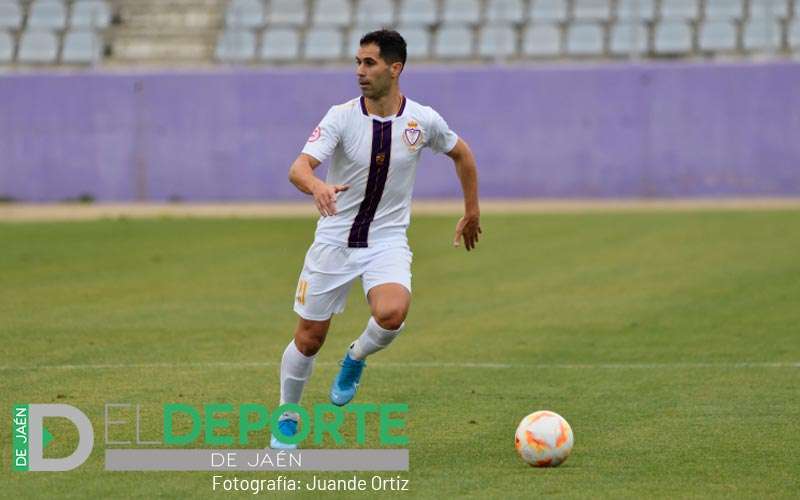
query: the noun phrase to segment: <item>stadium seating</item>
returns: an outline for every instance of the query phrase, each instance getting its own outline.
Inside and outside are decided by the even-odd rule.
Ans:
[[[349,25],[352,19],[351,3],[347,0],[316,0],[312,16],[312,21],[315,26],[324,26],[328,27],[333,26],[343,27]]]
[[[674,21],[663,21],[656,26],[654,41],[654,48],[656,53],[663,54],[675,54],[692,52],[692,34],[690,26],[686,21]]]
[[[35,0],[30,6],[27,22],[28,28],[47,29],[65,29],[67,22],[67,12],[65,4],[60,0]]]
[[[637,21],[651,21],[655,19],[656,15],[656,9],[655,0],[617,0],[616,18],[620,21],[628,23]]]
[[[707,21],[700,26],[698,42],[701,51],[710,52],[714,51],[721,52],[727,52],[734,51],[737,46],[737,33],[735,24],[731,21],[719,20],[721,21]]]
[[[749,19],[753,20],[758,19],[784,19],[789,17],[791,13],[790,7],[792,0],[750,0]],[[800,15],[800,1],[795,7],[796,15]]]
[[[406,26],[431,26],[438,22],[438,15],[435,3],[428,0],[401,0],[399,11],[399,24]]]
[[[394,3],[390,0],[361,0],[356,7],[356,26],[369,26],[374,27],[389,26],[393,25],[395,16],[394,9]]]
[[[251,60],[254,58],[256,50],[256,37],[254,33],[248,30],[226,30],[219,38],[216,49],[216,56],[218,60],[225,62],[242,62]]]
[[[301,26],[305,24],[308,18],[308,14],[306,8],[307,6],[305,1],[291,0],[270,0],[266,22],[270,25]]]
[[[438,57],[455,58],[467,58],[472,55],[473,45],[473,33],[472,29],[466,26],[444,26],[438,30],[434,43],[434,55]]]
[[[517,36],[515,28],[510,24],[495,24],[485,26],[480,30],[478,48],[480,57],[491,58],[502,58],[516,55],[517,51]]]
[[[19,44],[17,60],[23,63],[55,63],[58,55],[58,38],[54,32],[42,30],[28,30],[22,34]]]
[[[771,52],[779,49],[781,45],[782,24],[778,21],[773,19],[752,19],[743,26],[742,46],[744,50],[748,52]]]
[[[525,21],[525,17],[524,8],[522,0],[489,0],[486,9],[486,21],[490,24],[518,24]]]
[[[790,48],[796,52],[800,52],[800,19],[796,19],[789,25],[788,34],[788,43]]]
[[[572,23],[567,32],[566,45],[567,53],[572,55],[581,56],[598,56],[603,54],[604,36],[603,29],[601,25],[594,23]]]
[[[705,19],[713,21],[726,21],[740,19],[744,19],[744,9],[745,5],[744,0],[706,0],[705,7]]]
[[[23,19],[22,14],[22,10],[16,0],[0,0],[0,29],[10,29],[17,30],[21,28]]]
[[[143,44],[134,57],[150,49],[150,37],[156,37],[164,25],[166,44],[194,37],[186,46],[201,58],[208,58],[207,46],[213,46],[215,59],[224,62],[300,63],[327,62],[344,63],[352,58],[364,33],[384,27],[397,27],[408,41],[408,56],[418,60],[471,60],[603,57],[617,58],[662,56],[681,57],[724,55],[728,57],[800,57],[800,27],[800,0],[164,0],[163,22],[157,12],[147,13],[142,0],[0,0],[0,64],[37,63],[93,64],[109,54],[116,58],[126,50],[118,44],[135,38],[126,23],[135,17],[156,20],[152,28],[138,20]],[[195,33],[180,34],[183,29],[195,29]]]
[[[104,0],[78,0],[72,6],[69,25],[74,28],[105,29],[109,27],[111,20],[111,8]]]
[[[347,45],[347,49],[345,57],[350,56],[355,56],[360,46],[360,40],[361,38],[367,30],[357,26],[349,30]]]
[[[8,63],[13,60],[14,52],[14,40],[11,34],[0,30],[0,62],[4,63]]]
[[[573,13],[574,18],[578,20],[598,20],[605,21],[611,19],[611,0],[574,0]]]
[[[265,10],[261,0],[233,0],[228,6],[225,15],[225,22],[227,26],[235,28],[255,28],[263,26],[266,20]]]
[[[273,28],[266,30],[263,34],[260,54],[260,58],[265,61],[290,61],[297,60],[300,56],[300,37],[297,30],[290,27],[284,28]]]
[[[648,50],[648,34],[647,25],[640,23],[627,23],[617,22],[611,28],[609,39],[609,50],[612,55],[629,55],[634,53],[640,55],[645,54]]]
[[[530,6],[529,17],[533,22],[561,22],[566,21],[568,14],[568,4],[567,0],[531,0]]]
[[[420,26],[402,26],[398,27],[408,45],[407,54],[410,59],[426,59],[430,58],[431,44],[431,40],[430,31]]]
[[[661,18],[667,20],[694,20],[699,18],[700,10],[700,5],[699,0],[670,0],[666,1],[662,1],[660,13]]]
[[[103,45],[101,40],[95,31],[71,31],[66,34],[64,39],[62,52],[61,61],[68,64],[89,64],[98,62],[102,55]]]
[[[343,58],[343,38],[341,30],[334,28],[321,28],[310,31],[306,34],[304,57],[310,60],[335,60]]]
[[[561,52],[561,32],[558,26],[553,24],[529,24],[525,29],[523,33],[523,40],[522,51],[524,55],[536,57],[551,56],[558,56]]]
[[[450,24],[478,24],[481,20],[480,0],[444,0],[442,15],[442,22]]]

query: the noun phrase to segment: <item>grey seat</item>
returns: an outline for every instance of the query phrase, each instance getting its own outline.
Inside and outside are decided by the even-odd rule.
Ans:
[[[70,26],[80,28],[105,29],[110,25],[111,19],[111,10],[109,5],[103,0],[78,0],[72,7],[70,18]]]
[[[95,31],[71,31],[66,34],[64,39],[61,60],[65,63],[89,64],[98,62],[102,59],[103,43]]]
[[[744,0],[706,0],[705,7],[705,19],[715,21],[727,21],[744,18]]]
[[[782,26],[779,20],[772,19],[752,19],[743,26],[743,36],[742,41],[744,50],[752,52],[764,51],[768,52],[778,50],[781,44]]]
[[[313,7],[312,20],[313,24],[317,26],[336,27],[341,27],[348,26],[351,22],[352,16],[351,3],[347,0],[316,0]]]
[[[611,19],[611,0],[574,0],[574,7],[573,14],[576,19],[581,20],[598,20],[605,21]]]
[[[530,56],[555,56],[560,54],[561,50],[561,32],[557,25],[550,24],[530,24],[524,29],[522,48],[523,54]]]
[[[442,11],[442,21],[451,25],[462,24],[477,24],[481,21],[480,0],[444,0]]]
[[[407,44],[407,54],[409,58],[422,59],[426,59],[430,58],[431,50],[431,34],[428,28],[421,26],[399,26],[397,29],[405,39]]]
[[[709,21],[704,22],[700,27],[699,36],[699,46],[701,50],[708,51],[732,51],[736,49],[737,40],[736,25],[731,21]]]
[[[225,22],[228,27],[237,28],[258,28],[264,25],[266,21],[265,11],[263,3],[259,0],[233,0],[228,6],[225,13]]]
[[[367,28],[360,26],[355,26],[349,30],[348,35],[346,50],[346,56],[355,56],[360,48],[360,41],[361,37],[363,37],[365,33],[372,31],[372,28]]]
[[[317,28],[306,33],[304,58],[311,60],[334,60],[342,58],[343,42],[343,37],[340,29],[334,28]]]
[[[52,63],[56,62],[58,51],[58,39],[55,33],[50,31],[35,29],[25,31],[20,40],[17,61],[27,63]]]
[[[419,25],[430,26],[438,22],[438,16],[436,3],[429,0],[401,0],[398,17],[399,24],[406,26],[414,26]]]
[[[486,9],[486,19],[489,24],[523,23],[525,20],[525,15],[524,6],[522,0],[489,0]]]
[[[654,46],[655,52],[662,54],[672,54],[689,53],[692,49],[692,35],[690,27],[687,22],[679,21],[662,21],[655,26]]]
[[[0,63],[8,63],[13,60],[14,52],[14,42],[13,38],[11,34],[0,30]]]
[[[531,0],[529,11],[529,18],[534,22],[562,22],[566,20],[568,16],[568,5],[567,0]]]
[[[749,19],[753,20],[758,19],[784,19],[789,17],[790,13],[790,4],[792,0],[750,0]],[[795,15],[800,15],[800,5],[795,6]]]
[[[789,46],[792,50],[796,52],[800,52],[800,19],[794,19],[788,27],[788,42]]]
[[[288,27],[284,28],[276,28],[267,29],[263,34],[260,54],[261,60],[272,61],[288,61],[297,60],[300,56],[300,36],[296,29]]]
[[[0,0],[0,29],[8,29],[17,30],[22,27],[22,11],[16,0]]]
[[[394,3],[390,0],[361,0],[356,7],[356,25],[359,26],[385,27],[393,25],[395,20]]]
[[[270,0],[266,21],[270,25],[301,26],[306,23],[308,16],[306,8],[306,2],[298,0]]]
[[[513,25],[509,24],[490,24],[484,26],[481,30],[479,35],[478,52],[480,57],[507,57],[517,55],[517,35]]]
[[[652,21],[656,16],[655,0],[617,0],[616,19],[631,23],[642,21]]]
[[[65,29],[67,18],[67,12],[64,3],[59,0],[34,0],[30,7],[27,24],[28,28],[55,29]]]
[[[612,54],[617,55],[643,54],[648,51],[648,32],[646,24],[640,23],[616,22],[611,27],[609,42],[609,50]]]
[[[243,29],[230,29],[222,33],[218,40],[216,51],[216,56],[218,60],[225,62],[243,62],[252,60],[255,56],[256,48],[256,35],[251,31]]]
[[[436,57],[449,58],[465,58],[473,56],[473,32],[470,27],[462,25],[445,25],[439,29],[434,40],[434,54]]]
[[[662,19],[671,20],[693,20],[698,19],[700,12],[699,5],[699,0],[669,0],[661,2],[661,6],[660,15]]]
[[[594,23],[586,23],[576,22],[571,24],[567,32],[566,46],[568,54],[581,56],[594,55],[601,55],[603,52],[604,35],[602,26]]]

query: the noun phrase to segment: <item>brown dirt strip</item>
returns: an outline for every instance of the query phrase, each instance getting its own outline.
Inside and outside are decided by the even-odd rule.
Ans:
[[[66,203],[14,203],[0,204],[0,221],[72,221],[114,218],[252,218],[287,217],[312,217],[318,215],[311,202],[295,203],[96,203],[92,204]],[[800,210],[800,197],[794,198],[691,199],[601,200],[534,199],[522,200],[481,200],[481,214],[503,213],[510,214],[616,212],[693,211],[755,211]],[[457,215],[463,212],[463,203],[459,200],[422,200],[413,202],[413,214],[448,215]]]

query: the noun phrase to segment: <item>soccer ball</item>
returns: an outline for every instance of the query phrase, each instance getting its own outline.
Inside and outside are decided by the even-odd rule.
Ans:
[[[521,458],[531,466],[536,467],[552,467],[557,466],[566,460],[570,453],[574,442],[573,432],[567,421],[559,415],[550,411],[537,411],[525,417],[520,423],[515,434],[515,447]]]

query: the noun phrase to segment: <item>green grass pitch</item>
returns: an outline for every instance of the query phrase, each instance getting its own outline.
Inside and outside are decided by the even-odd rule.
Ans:
[[[451,248],[455,217],[415,217],[409,233],[414,256],[412,305],[406,330],[390,349],[371,357],[357,400],[361,402],[407,402],[410,458],[410,492],[396,493],[402,497],[451,497],[715,498],[794,497],[800,492],[800,211],[734,212],[515,215],[485,215],[482,222],[484,233],[475,253]],[[211,472],[107,472],[103,470],[103,403],[124,402],[143,404],[142,439],[157,438],[162,403],[262,402],[274,407],[278,399],[277,364],[296,322],[291,306],[304,254],[314,234],[312,219],[189,220],[118,220],[87,222],[0,224],[0,341],[3,347],[0,393],[7,424],[2,424],[2,497],[149,498],[220,498],[231,493],[211,492]],[[11,405],[17,403],[70,403],[88,414],[95,426],[96,448],[84,466],[66,473],[11,472]],[[512,435],[520,418],[537,409],[552,409],[567,418],[575,431],[575,447],[567,463],[555,469],[531,469],[518,459]],[[323,402],[345,346],[361,332],[369,313],[359,284],[354,285],[346,313],[336,316],[302,403]],[[46,457],[71,454],[77,433],[56,421]],[[244,478],[271,478],[274,473],[237,473]],[[376,446],[378,436],[368,433],[369,445]],[[353,475],[319,473],[329,479]]]

